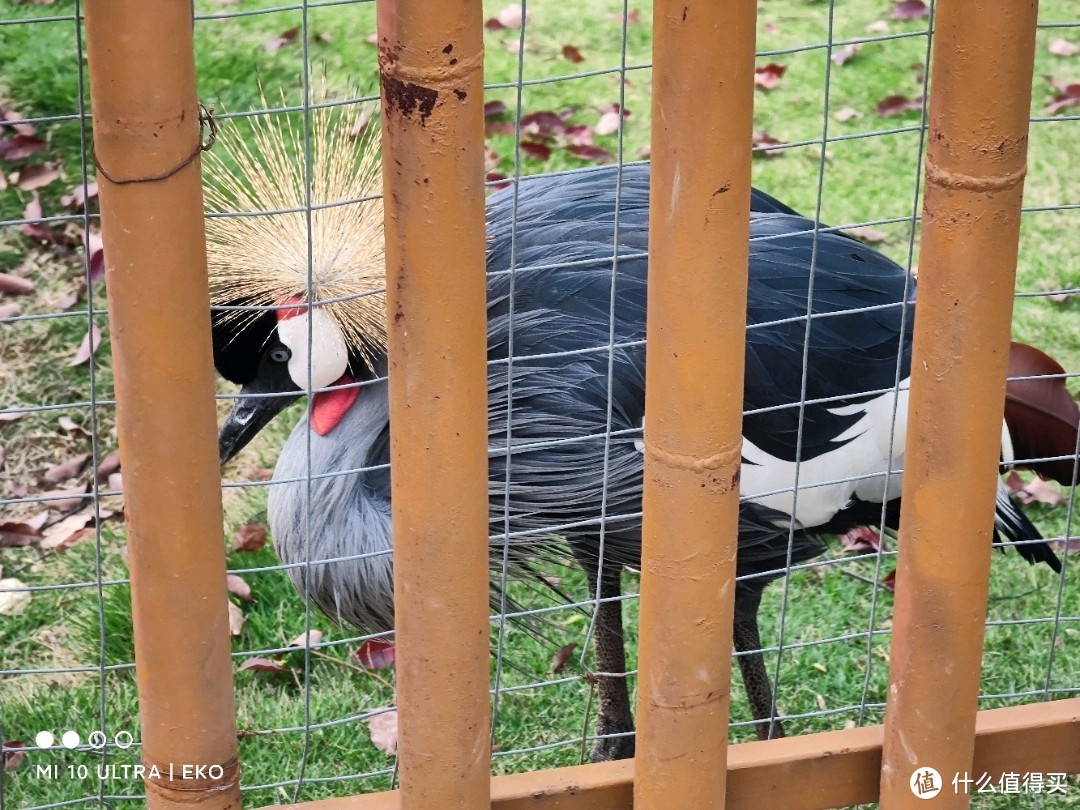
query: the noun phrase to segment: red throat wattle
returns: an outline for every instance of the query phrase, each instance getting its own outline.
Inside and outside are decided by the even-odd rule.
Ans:
[[[313,397],[311,423],[313,428],[319,435],[324,436],[330,433],[340,422],[349,409],[359,397],[360,388],[355,386],[316,393]],[[356,382],[353,378],[345,374],[335,382],[333,386],[341,386]]]

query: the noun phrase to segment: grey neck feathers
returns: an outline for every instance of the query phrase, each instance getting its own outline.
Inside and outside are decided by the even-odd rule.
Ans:
[[[289,568],[289,574],[297,588],[332,618],[372,633],[393,629],[392,537],[388,469],[369,469],[388,462],[387,435],[389,420],[386,380],[363,387],[356,402],[326,437],[310,431],[306,415],[298,424],[280,454],[274,478],[268,501],[268,522],[278,556]]]

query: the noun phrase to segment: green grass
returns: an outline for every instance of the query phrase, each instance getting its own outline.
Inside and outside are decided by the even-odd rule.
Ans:
[[[785,142],[813,141],[754,161],[754,183],[808,214],[816,211],[823,124],[828,127],[819,218],[833,225],[902,218],[879,226],[888,236],[878,248],[907,264],[916,179],[920,176],[919,132],[873,133],[918,125],[918,112],[880,119],[872,108],[885,95],[919,95],[924,37],[867,43],[855,58],[830,70],[829,117],[823,111],[827,53],[821,49],[761,57],[788,68],[776,91],[756,93],[756,127]],[[388,788],[394,761],[371,745],[361,717],[392,702],[390,689],[348,663],[358,642],[314,612],[310,624],[325,633],[324,657],[291,653],[284,659],[299,675],[239,672],[235,682],[245,787],[293,781],[305,763],[304,800]],[[892,596],[871,586],[876,560],[846,560],[834,543],[828,564],[798,573],[768,590],[761,617],[765,645],[783,644],[779,701],[793,734],[881,720],[879,705],[885,696]],[[138,731],[138,713],[132,661],[132,634],[127,585],[84,588],[37,591],[24,614],[0,617],[0,669],[111,667],[100,672],[7,677],[0,692],[0,738],[30,741],[38,730],[97,729]],[[596,136],[596,144],[634,161],[649,142],[650,102],[650,7],[634,0],[643,21],[627,28],[625,86],[620,88],[621,2],[590,0],[587,11],[552,0],[532,1],[523,69],[504,43],[518,39],[514,30],[487,32],[486,80],[492,83],[530,82],[521,93],[523,113],[575,107],[573,122],[595,125],[604,106],[621,101],[630,112],[621,135]],[[498,774],[578,763],[583,729],[591,731],[596,709],[580,661],[588,629],[587,615],[569,610],[550,614],[535,636],[512,624],[504,637],[503,687],[559,682],[500,694],[493,768]],[[1058,582],[1047,569],[1032,569],[1012,553],[993,558],[989,619],[1028,622],[987,628],[982,688],[985,695],[1037,691],[1035,697],[985,700],[985,708],[1042,698],[1055,616],[1080,617],[1080,573],[1074,557],[1057,606]],[[296,42],[270,54],[264,42],[302,22],[298,11],[200,21],[196,26],[199,85],[202,101],[222,112],[258,108],[261,83],[271,104],[300,100],[301,49]],[[86,330],[85,316],[0,326],[0,405],[79,403],[91,399],[89,369],[64,365]],[[74,24],[0,25],[0,103],[35,117],[78,112]],[[330,37],[310,43],[313,71],[342,92],[371,93],[377,84],[373,5],[311,9],[308,30]],[[125,579],[122,525],[109,521],[94,542],[44,556],[34,549],[2,550],[4,573],[36,586],[87,582]],[[1023,219],[1018,289],[1032,292],[1080,286],[1080,244],[1074,237],[1077,211],[1031,212]],[[59,431],[61,415],[86,423],[90,411],[70,407],[0,424],[0,442],[8,452],[0,496],[8,497],[16,484],[39,487],[41,469],[89,445]],[[1074,121],[1032,124],[1026,206],[1080,203],[1078,124]],[[244,573],[254,593],[235,652],[280,648],[305,630],[305,607],[282,571]],[[1080,368],[1080,298],[1060,303],[1037,297],[1017,299],[1013,335],[1048,350],[1068,369]],[[81,273],[81,261],[68,251],[42,250],[9,228],[0,231],[0,271],[30,264],[39,289],[22,301],[25,312],[46,312]],[[5,806],[24,807],[99,795],[96,779],[38,778],[35,764],[95,765],[89,753],[34,754],[0,781]],[[802,0],[764,0],[760,6],[759,49],[773,52],[828,40],[828,4]],[[39,127],[49,146],[39,157],[61,163],[63,178],[40,191],[45,214],[60,213],[59,197],[81,178],[79,123],[63,122]],[[1075,694],[1080,670],[1080,623],[1059,625],[1048,696]],[[841,0],[834,11],[834,40],[865,37],[867,24],[890,18],[888,0]],[[232,468],[237,479],[272,463],[291,421],[283,417]],[[1064,60],[1047,52],[1049,39],[1072,31],[1039,33],[1035,75],[1080,81],[1080,57]],[[262,518],[265,493],[251,489],[226,491],[227,534],[244,521]],[[73,2],[62,0],[51,6],[4,5],[3,16],[27,18],[72,13]],[[526,174],[586,165],[559,149],[547,163],[525,155],[519,169]],[[1032,507],[1031,514],[1047,535],[1065,533],[1066,510]],[[97,398],[113,397],[107,341],[96,357]],[[289,800],[293,785],[252,790],[244,798],[249,807]],[[231,570],[274,566],[270,549],[255,554],[230,552]],[[504,174],[513,174],[513,137],[495,134],[490,142]],[[17,217],[30,198],[12,185],[0,192],[3,218]],[[101,453],[116,445],[112,408],[97,409]],[[279,6],[274,0],[246,0],[236,7],[198,0],[200,14]],[[1069,0],[1043,0],[1042,20],[1070,20]],[[549,673],[553,651],[570,642],[579,647],[562,673]],[[977,808],[1029,807],[1030,800],[977,797]],[[586,592],[580,573],[560,571],[561,587],[580,597]],[[735,673],[733,721],[745,723],[750,716]],[[116,780],[102,786],[107,796],[142,792],[136,782]],[[1037,77],[1031,111],[1041,116],[1050,86]],[[636,601],[626,603],[632,662],[636,652]],[[530,608],[550,602],[519,586],[512,595]],[[517,89],[501,87],[486,96],[515,108]],[[1046,798],[1041,807],[1076,806],[1080,789],[1074,782],[1069,799]],[[890,33],[918,32],[924,23],[889,21]],[[563,45],[576,46],[586,59],[576,66],[561,56]],[[843,124],[833,113],[849,106],[863,115]],[[257,731],[300,728],[311,722],[314,730],[261,734]],[[751,739],[749,726],[739,725],[732,739]],[[637,578],[627,573],[623,585],[636,592]],[[497,1],[484,7],[490,17],[504,5]],[[562,78],[601,69],[601,75]],[[94,306],[105,306],[101,287]]]

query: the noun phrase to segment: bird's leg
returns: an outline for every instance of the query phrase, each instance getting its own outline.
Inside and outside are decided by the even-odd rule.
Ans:
[[[621,593],[621,565],[605,563],[600,574],[600,599],[609,601],[600,601],[596,611],[594,636],[598,698],[598,719],[597,730],[599,737],[589,757],[592,762],[632,758],[635,751],[634,724],[626,675],[626,660],[623,631]],[[590,594],[596,599],[597,561],[584,565],[589,581]]]
[[[778,716],[764,660],[757,617],[762,591],[760,587],[737,587],[736,594],[733,639],[735,650],[741,654],[738,660],[752,715],[757,722],[755,728],[757,736],[761,740],[783,737],[784,731]]]

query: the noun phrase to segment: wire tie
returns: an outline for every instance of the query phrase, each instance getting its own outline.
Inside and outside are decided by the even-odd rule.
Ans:
[[[124,185],[138,183],[146,183],[162,181],[171,177],[193,162],[201,153],[211,149],[216,141],[218,133],[218,126],[213,114],[213,110],[197,101],[200,112],[199,116],[200,128],[200,142],[188,157],[173,168],[163,173],[154,176],[123,178],[115,178],[103,167],[96,154],[96,146],[91,146],[91,152],[94,164],[98,173],[114,185]],[[209,135],[205,136],[208,129]]]

